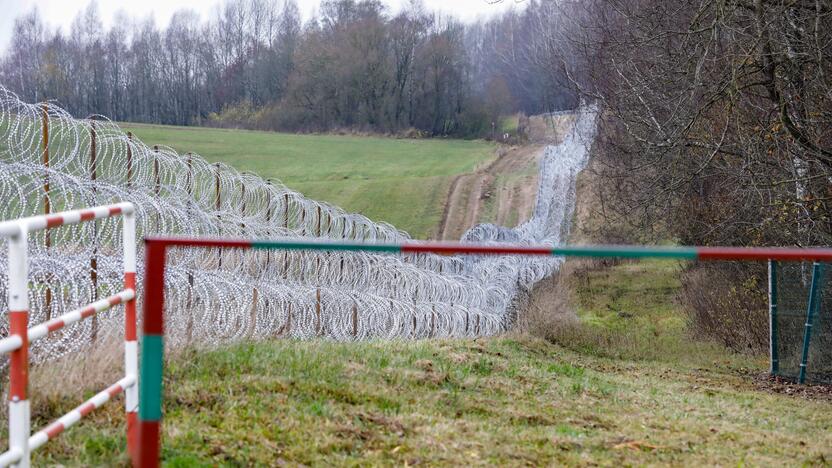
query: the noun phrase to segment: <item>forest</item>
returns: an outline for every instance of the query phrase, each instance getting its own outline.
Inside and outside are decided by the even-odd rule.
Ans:
[[[577,98],[561,68],[547,65],[559,61],[555,45],[537,38],[549,37],[544,31],[561,28],[554,3],[531,3],[488,20],[467,24],[428,10],[417,0],[395,14],[379,0],[323,0],[316,16],[304,22],[294,0],[227,0],[217,6],[214,17],[203,19],[193,11],[181,10],[160,30],[152,18],[117,17],[109,29],[104,28],[95,0],[76,16],[68,32],[50,28],[35,9],[15,21],[11,44],[0,65],[0,80],[27,102],[52,99],[78,117],[101,113],[114,120],[185,125],[214,125],[288,131],[327,131],[335,128],[388,133],[412,130],[425,135],[489,136],[500,115],[516,112],[531,114],[577,107]]]
[[[395,14],[378,0],[325,0],[315,17],[303,23],[294,1],[230,0],[220,5],[215,17],[201,21],[194,12],[180,11],[162,31],[150,20],[121,19],[105,32],[94,2],[78,15],[68,33],[48,29],[35,10],[16,21],[12,41],[0,67],[0,80],[28,101],[53,99],[76,115],[102,114],[117,120],[238,127],[291,131],[350,130],[432,136],[489,137],[500,115],[519,112],[529,115],[594,103],[601,111],[590,171],[598,180],[592,215],[599,220],[592,240],[609,243],[671,242],[685,245],[804,246],[832,245],[832,7],[823,0],[532,0],[484,21],[465,23],[428,11],[417,1]],[[727,263],[686,268],[684,300],[695,326],[738,349],[764,349],[766,275],[762,265]]]

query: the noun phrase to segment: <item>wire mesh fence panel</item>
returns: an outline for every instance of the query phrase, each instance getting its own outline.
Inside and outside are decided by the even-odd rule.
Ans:
[[[828,264],[822,264],[823,274],[816,285],[818,301],[813,311],[813,320],[811,328],[806,326],[809,317],[810,295],[815,270],[812,262],[781,262],[776,265],[775,282],[776,311],[772,321],[772,331],[774,335],[773,354],[777,361],[776,367],[772,369],[774,374],[792,380],[798,380],[804,355],[804,346],[808,337],[808,352],[806,356],[806,382],[832,382],[832,321],[829,316],[832,295]],[[807,327],[810,332],[807,338]]]
[[[832,310],[832,264],[823,263],[823,275],[819,285],[818,297],[819,301],[815,313],[807,362],[807,381],[813,382],[832,383],[832,318],[830,314]]]

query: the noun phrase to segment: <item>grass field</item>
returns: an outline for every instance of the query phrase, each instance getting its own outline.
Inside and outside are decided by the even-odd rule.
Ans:
[[[212,162],[223,161],[242,171],[248,171],[265,178],[274,178],[314,199],[331,202],[349,211],[361,213],[376,221],[386,221],[418,238],[426,238],[434,234],[440,219],[453,175],[472,171],[478,165],[486,164],[495,157],[495,146],[482,141],[432,139],[416,140],[357,136],[301,135],[254,131],[129,124],[120,124],[124,129],[131,131],[148,145],[168,145],[180,152],[194,151]]]
[[[519,335],[488,339],[350,343],[282,341],[243,344],[202,352],[191,350],[171,360],[167,369],[163,453],[168,466],[313,465],[641,465],[817,465],[832,460],[832,404],[828,401],[770,392],[760,384],[764,360],[728,354],[717,345],[698,342],[687,336],[674,299],[679,284],[668,273],[677,266],[669,262],[624,263],[608,269],[587,270],[576,281],[572,292],[585,332],[563,333],[554,343]],[[37,464],[98,465],[125,462],[121,404],[107,406],[38,452]],[[78,395],[34,404],[38,427],[72,406]]]

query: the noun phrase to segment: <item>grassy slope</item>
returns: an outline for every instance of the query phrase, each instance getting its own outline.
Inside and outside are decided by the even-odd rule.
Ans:
[[[314,135],[300,135],[253,131],[128,124],[122,124],[123,129],[132,131],[147,144],[167,145],[180,152],[195,151],[211,162],[223,161],[243,171],[253,172],[264,178],[274,178],[312,198],[331,202],[349,211],[362,213],[375,220],[386,221],[418,238],[424,238],[433,234],[438,224],[453,175],[471,171],[477,166],[489,162],[494,156],[494,145],[480,141],[446,140],[435,139],[415,140],[354,136]]]
[[[274,464],[278,462],[330,465],[429,464],[613,464],[755,465],[818,464],[832,457],[830,402],[808,400],[756,390],[752,375],[763,371],[760,360],[727,355],[717,346],[695,342],[685,335],[674,301],[678,285],[669,273],[673,263],[623,263],[610,269],[587,271],[574,288],[575,303],[583,319],[581,332],[561,336],[562,346],[522,336],[474,340],[354,343],[280,341],[255,344],[241,344],[204,353],[190,351],[169,363],[165,383],[167,392],[164,455],[170,466]],[[123,451],[120,406],[111,405],[45,447],[38,463],[105,464]]]

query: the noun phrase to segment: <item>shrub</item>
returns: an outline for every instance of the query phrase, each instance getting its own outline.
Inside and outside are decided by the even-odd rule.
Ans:
[[[757,264],[722,262],[711,264],[699,264],[688,269],[682,273],[682,289],[680,293],[680,300],[688,318],[691,331],[696,337],[715,340],[732,350],[738,352],[756,354],[764,353],[768,346],[767,280],[765,268]]]

